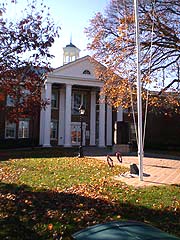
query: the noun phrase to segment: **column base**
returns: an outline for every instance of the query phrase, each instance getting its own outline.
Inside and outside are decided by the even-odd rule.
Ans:
[[[98,147],[103,148],[107,147],[104,145],[98,145]]]
[[[70,144],[65,144],[64,147],[72,147],[72,145]]]
[[[46,148],[51,147],[53,147],[49,144],[44,144],[41,146],[45,148],[46,146]]]
[[[130,149],[129,144],[116,144],[114,145],[113,146],[113,150],[112,148],[113,153],[119,152],[124,153],[129,153],[130,151]]]

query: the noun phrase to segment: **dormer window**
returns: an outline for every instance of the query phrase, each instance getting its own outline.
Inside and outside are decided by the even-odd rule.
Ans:
[[[88,71],[87,69],[83,71],[83,74],[89,74],[90,75],[91,74],[89,70]]]

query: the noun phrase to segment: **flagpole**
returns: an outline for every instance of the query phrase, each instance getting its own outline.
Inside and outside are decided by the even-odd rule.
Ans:
[[[137,63],[137,102],[138,120],[138,153],[139,171],[139,180],[142,181],[143,181],[143,153],[142,134],[142,108],[141,89],[141,79],[140,60],[140,51],[139,32],[139,23],[138,4],[138,0],[134,0],[135,16],[136,34],[136,45]]]

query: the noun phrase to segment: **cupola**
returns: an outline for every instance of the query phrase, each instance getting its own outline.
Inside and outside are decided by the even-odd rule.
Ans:
[[[80,49],[78,49],[70,40],[70,44],[66,45],[67,46],[63,48],[63,64],[66,64],[75,60],[79,58]]]

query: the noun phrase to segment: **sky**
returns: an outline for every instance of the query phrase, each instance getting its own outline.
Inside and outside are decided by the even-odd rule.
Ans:
[[[63,63],[63,47],[70,43],[70,39],[72,39],[72,43],[81,50],[80,57],[90,54],[86,49],[87,44],[88,40],[84,32],[85,27],[89,26],[89,20],[98,12],[103,12],[107,5],[110,0],[43,0],[44,4],[50,7],[50,14],[54,19],[56,24],[61,27],[60,34],[60,38],[55,40],[54,46],[52,47],[51,52],[55,57],[52,61],[52,67],[60,67]],[[11,16],[11,18],[18,18],[20,10],[25,9],[27,2],[27,0],[21,0],[17,0],[17,4],[9,11],[8,18]],[[37,0],[39,4],[42,0]],[[0,0],[0,4],[1,2],[4,0]],[[28,0],[30,2],[33,0]]]
[[[52,53],[56,56],[52,63],[56,67],[62,65],[63,56],[63,47],[70,43],[70,39],[72,39],[72,43],[81,50],[80,57],[82,57],[88,54],[86,48],[88,41],[84,33],[84,28],[89,25],[89,21],[98,11],[103,12],[105,7],[107,6],[108,0],[44,0],[51,9],[52,16],[54,16],[56,22],[61,26],[60,37],[55,43],[53,48]]]

